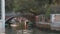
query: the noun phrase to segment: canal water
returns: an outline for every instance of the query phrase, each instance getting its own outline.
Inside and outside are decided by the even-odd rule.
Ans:
[[[6,31],[5,29],[6,33],[7,34],[60,34],[60,33],[55,31],[56,32],[52,31],[43,31],[37,28],[34,28],[30,30],[25,29],[27,30],[14,30],[14,29],[10,27],[6,27]]]

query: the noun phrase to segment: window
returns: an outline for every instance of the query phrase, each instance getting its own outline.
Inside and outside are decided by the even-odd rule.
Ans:
[[[54,21],[56,22],[60,22],[60,15],[57,15],[53,17],[55,18]]]
[[[41,21],[45,22],[45,16],[44,15],[40,15],[39,18],[39,22],[43,22]]]

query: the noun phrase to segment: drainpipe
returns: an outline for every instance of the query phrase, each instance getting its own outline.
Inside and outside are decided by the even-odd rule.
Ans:
[[[0,34],[3,33],[5,34],[5,0],[1,0],[1,16],[2,14],[0,25]]]

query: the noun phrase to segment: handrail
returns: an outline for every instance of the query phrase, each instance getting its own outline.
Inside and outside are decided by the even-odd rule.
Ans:
[[[7,19],[6,18],[5,23],[7,22],[13,18],[15,17],[11,17]]]

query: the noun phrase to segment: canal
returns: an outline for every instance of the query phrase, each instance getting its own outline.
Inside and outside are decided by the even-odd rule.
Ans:
[[[33,26],[31,26],[32,25],[32,22],[29,22],[29,23],[27,22],[28,24],[25,24],[25,22],[22,20],[21,24],[20,22],[16,20],[17,21],[13,20],[13,21],[10,21],[5,23],[9,23],[8,25],[7,24],[5,24],[7,26],[5,27],[5,32],[6,32],[6,34],[60,34],[60,31],[52,31],[48,29],[45,29],[45,28],[38,28],[38,27],[33,27]],[[11,27],[11,25],[13,25],[14,27]],[[15,29],[15,25],[17,26]],[[33,27],[33,28],[30,28],[30,27]],[[11,22],[12,24],[10,24]],[[26,28],[28,26],[28,28]],[[24,28],[23,30],[22,28]],[[16,24],[14,25],[14,24]],[[10,22],[10,23],[9,22]],[[10,24],[10,25],[9,24]]]
[[[32,30],[26,30],[28,29],[24,30],[15,30],[11,27],[7,27],[5,28],[6,30],[5,29],[6,34],[60,34],[59,32],[55,31],[46,31],[36,28],[30,29]]]

